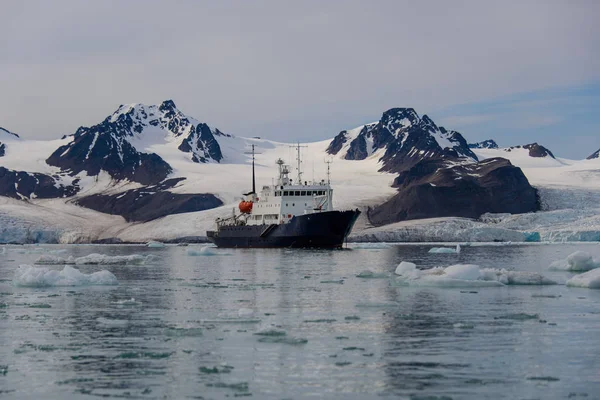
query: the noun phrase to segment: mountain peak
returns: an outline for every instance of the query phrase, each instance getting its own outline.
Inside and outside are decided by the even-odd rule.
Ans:
[[[172,111],[178,110],[173,100],[169,99],[164,101],[163,101],[159,107],[159,110],[163,112]]]
[[[497,143],[492,139],[488,139],[480,142],[474,143],[469,143],[469,148],[480,149],[498,149],[499,147]]]
[[[600,149],[599,149],[588,157],[587,156],[587,160],[598,159],[600,159]]]
[[[20,136],[12,132],[11,132],[4,128],[0,127],[0,134],[4,133],[17,138],[20,138]]]

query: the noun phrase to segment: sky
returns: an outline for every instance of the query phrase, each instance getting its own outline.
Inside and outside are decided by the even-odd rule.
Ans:
[[[184,113],[234,135],[255,136],[284,141],[314,141],[333,137],[342,130],[378,120],[386,109],[411,106],[447,128],[460,131],[470,142],[493,138],[502,146],[539,142],[561,157],[582,159],[600,147],[600,53],[600,2],[596,1],[390,1],[198,1],[174,0],[84,1],[76,0],[1,2],[0,45],[0,126],[27,138],[53,139],[101,121],[124,103],[156,104],[171,98]]]

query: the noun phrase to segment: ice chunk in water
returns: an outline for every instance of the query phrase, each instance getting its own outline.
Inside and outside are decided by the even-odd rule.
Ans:
[[[454,265],[444,268],[440,267],[427,270],[418,270],[415,264],[406,262],[402,262],[396,269],[396,273],[400,281],[405,284],[417,286],[462,287],[477,287],[511,285],[542,285],[555,284],[555,282],[537,273],[518,271],[511,271],[504,269],[481,269],[478,265],[468,264],[460,264]]]
[[[461,248],[459,244],[457,244],[456,248],[438,247],[431,248],[428,253],[447,254],[459,254],[461,250]]]
[[[157,241],[151,241],[147,243],[147,247],[152,248],[161,248],[165,247],[165,244],[162,243]]]
[[[48,255],[42,255],[36,259],[35,264],[50,265],[58,265],[75,264],[75,260],[71,255],[70,257],[66,259],[62,257],[54,255],[46,254]]]
[[[100,254],[93,253],[83,257],[79,257],[75,259],[75,264],[80,265],[85,265],[92,264],[90,265],[100,264],[104,265],[121,264],[143,264],[146,260],[148,258],[141,255],[136,254],[125,256],[111,256]]]
[[[13,280],[13,285],[21,287],[43,287],[66,286],[103,285],[118,285],[118,280],[111,272],[104,270],[90,274],[85,274],[74,268],[66,265],[62,271],[51,270],[45,267],[35,267],[28,265],[20,265],[15,273]]]
[[[575,276],[568,280],[566,283],[567,286],[594,289],[600,289],[600,267],[581,274]]]
[[[4,247],[2,247],[0,253],[1,254],[6,254],[6,248]]]
[[[190,256],[211,256],[220,254],[216,252],[214,247],[210,246],[203,246],[205,247],[201,247],[199,250],[191,249],[191,248],[187,250],[187,255]]]
[[[565,259],[556,261],[551,264],[549,268],[551,270],[581,271],[588,271],[596,268],[600,268],[600,260],[593,259],[590,253],[582,251],[578,251],[571,254]]]

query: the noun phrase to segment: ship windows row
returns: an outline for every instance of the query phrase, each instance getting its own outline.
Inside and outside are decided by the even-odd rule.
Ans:
[[[325,195],[326,192],[323,190],[310,190],[306,191],[302,190],[304,191],[275,191],[275,196],[318,196]]]

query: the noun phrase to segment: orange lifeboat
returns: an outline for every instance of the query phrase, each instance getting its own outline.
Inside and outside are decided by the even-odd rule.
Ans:
[[[239,204],[239,208],[240,212],[245,213],[251,213],[253,205],[253,202],[249,201],[241,201]]]

